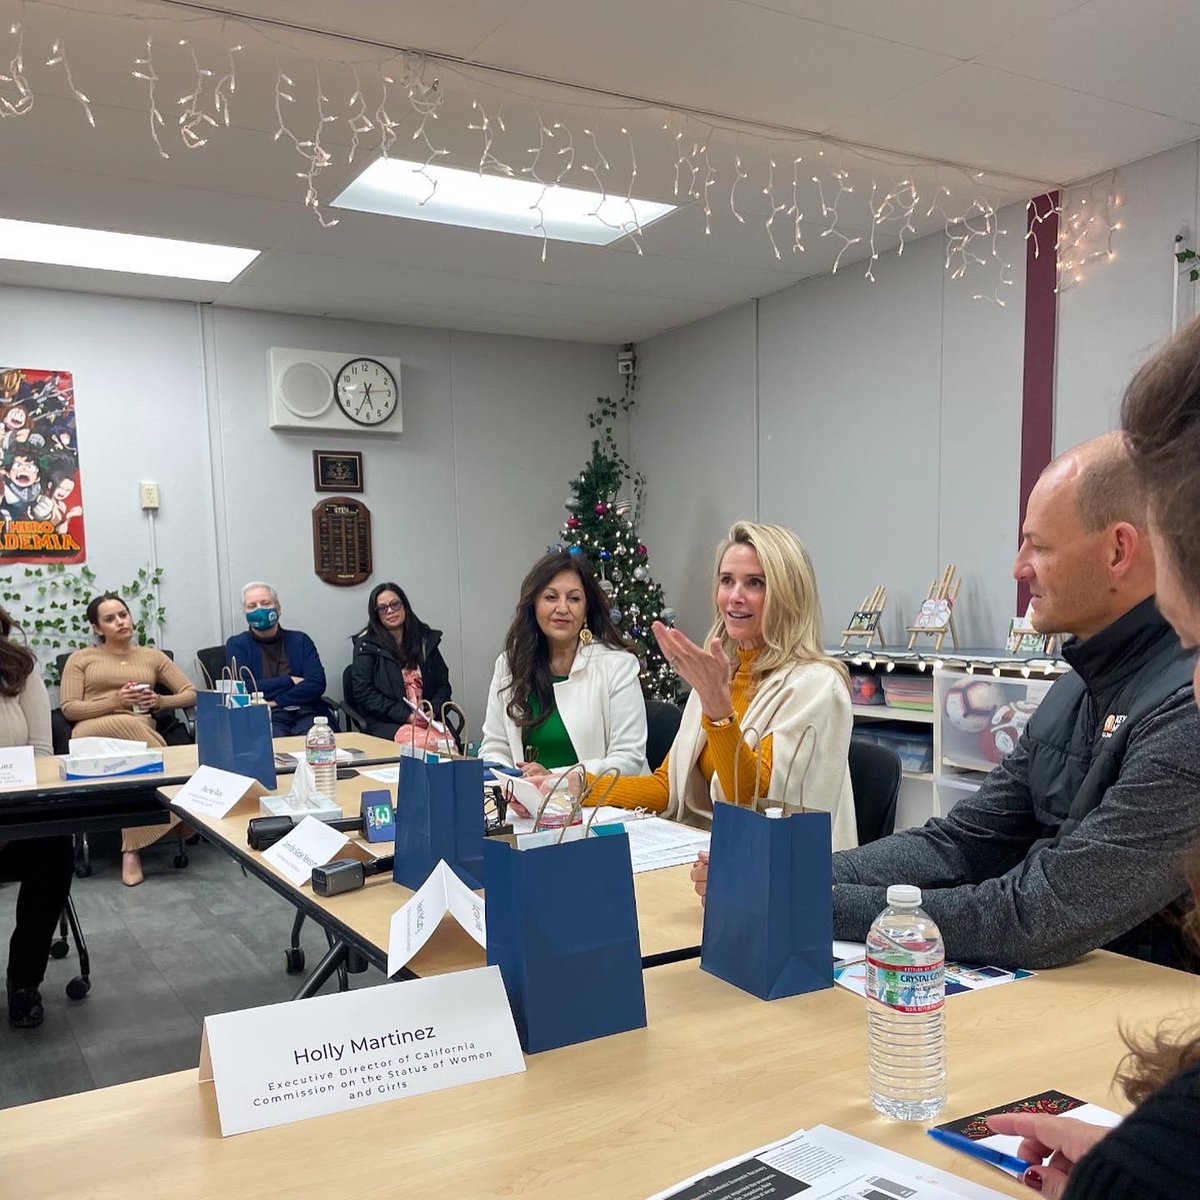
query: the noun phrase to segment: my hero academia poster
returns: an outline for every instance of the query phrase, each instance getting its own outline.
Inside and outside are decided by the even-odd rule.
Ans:
[[[78,563],[85,560],[83,504],[76,434],[73,380],[69,372],[0,367],[0,563]]]

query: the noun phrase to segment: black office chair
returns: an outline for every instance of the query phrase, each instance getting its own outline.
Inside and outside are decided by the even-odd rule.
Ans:
[[[650,699],[645,702],[648,732],[646,754],[651,771],[656,771],[665,758],[672,745],[681,721],[682,711],[677,705],[664,701]]]
[[[342,687],[343,699],[340,707],[345,719],[347,731],[356,731],[365,732],[367,725],[366,719],[357,711],[354,693],[352,671],[352,665],[347,665],[344,669],[342,675]]]
[[[901,761],[894,751],[861,737],[851,737],[848,763],[855,804],[858,842],[860,846],[889,835],[894,831],[898,796],[902,777]]]

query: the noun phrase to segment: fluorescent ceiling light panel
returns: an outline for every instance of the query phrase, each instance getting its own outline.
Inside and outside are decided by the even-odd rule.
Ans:
[[[562,186],[546,188],[534,181],[444,166],[390,158],[377,158],[335,200],[338,208],[542,238],[537,208],[540,203],[547,238],[596,245],[607,245],[674,212],[677,206],[614,194],[603,197],[599,192]]]
[[[237,277],[261,252],[256,250],[67,226],[54,225],[0,218],[0,259],[163,277],[227,283]]]

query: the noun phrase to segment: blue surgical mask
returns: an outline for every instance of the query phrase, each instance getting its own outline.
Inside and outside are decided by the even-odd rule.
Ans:
[[[250,628],[256,631],[265,632],[273,628],[277,625],[279,618],[278,610],[273,607],[261,607],[252,610],[245,614],[247,622]]]

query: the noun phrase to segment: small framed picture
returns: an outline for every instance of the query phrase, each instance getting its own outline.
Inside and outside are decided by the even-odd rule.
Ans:
[[[314,489],[318,492],[356,493],[364,491],[363,458],[362,452],[350,451],[329,451],[313,450]]]

